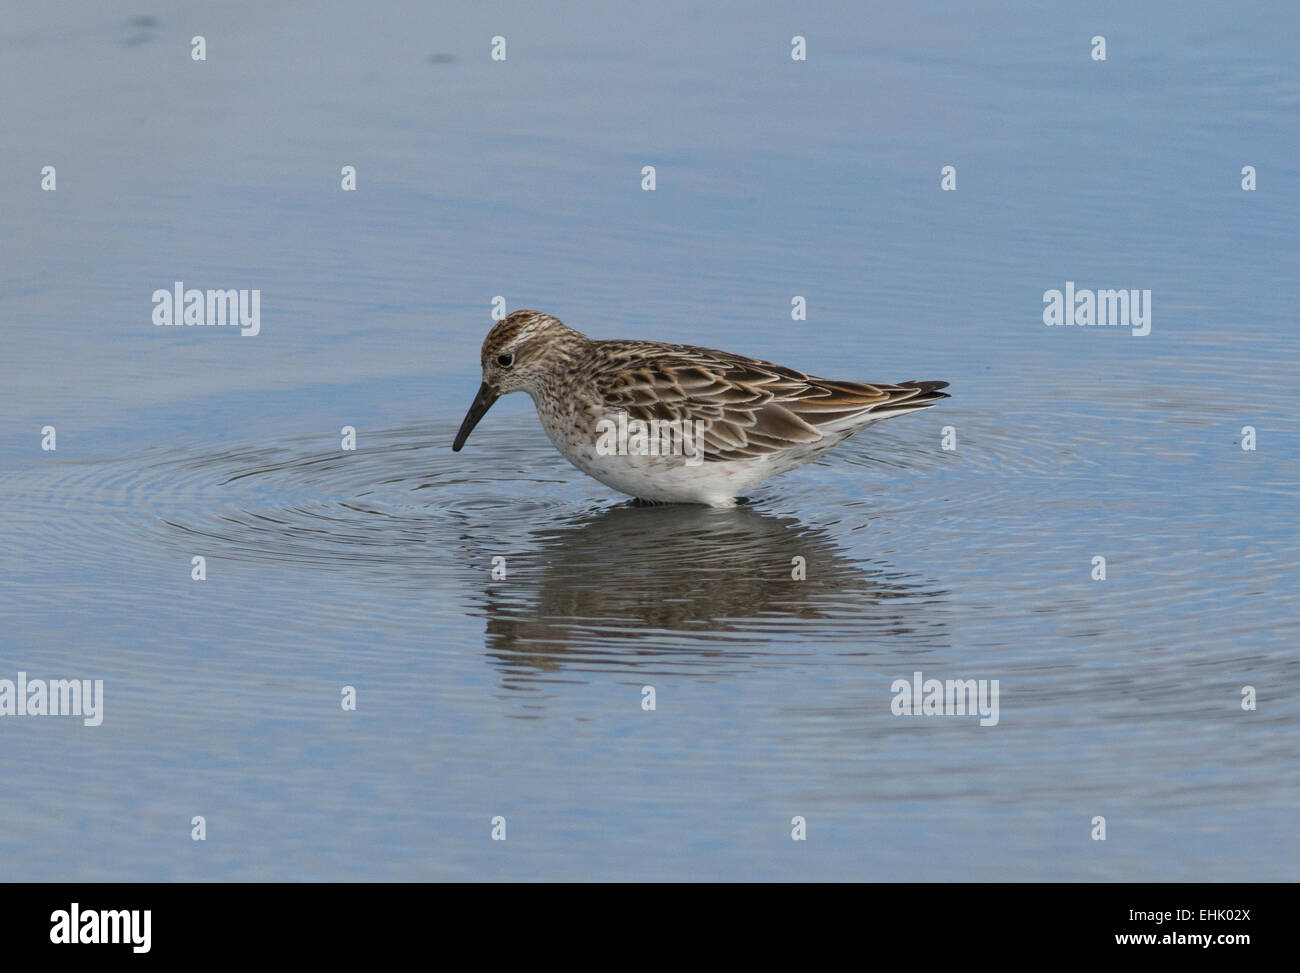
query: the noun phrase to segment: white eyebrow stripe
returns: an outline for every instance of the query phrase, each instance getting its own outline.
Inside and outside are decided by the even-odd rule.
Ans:
[[[540,322],[534,320],[522,326],[513,338],[503,347],[502,351],[512,349],[532,335],[538,329]]]

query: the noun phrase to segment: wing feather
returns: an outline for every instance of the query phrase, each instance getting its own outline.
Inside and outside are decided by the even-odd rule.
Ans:
[[[715,462],[768,456],[795,446],[816,444],[833,433],[835,442],[874,419],[928,407],[944,397],[945,382],[914,382],[886,385],[820,379],[781,365],[711,349],[651,342],[595,341],[587,375],[604,407],[643,421],[662,420],[704,421],[705,460]]]

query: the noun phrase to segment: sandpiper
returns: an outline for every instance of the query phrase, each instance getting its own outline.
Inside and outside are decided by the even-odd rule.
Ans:
[[[643,501],[729,507],[764,479],[806,464],[873,421],[929,407],[947,396],[944,381],[915,381],[886,385],[820,379],[784,366],[731,353],[699,347],[638,340],[592,340],[546,313],[520,309],[494,325],[481,348],[482,383],[451,445],[456,452],[499,396],[523,389],[533,398],[541,423],[557,450],[580,470],[616,490]]]

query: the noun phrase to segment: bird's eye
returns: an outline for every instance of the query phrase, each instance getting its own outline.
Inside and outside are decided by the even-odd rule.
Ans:
[[[513,365],[514,359],[514,355],[510,353],[499,355],[497,361],[498,365],[503,368],[509,368]]]

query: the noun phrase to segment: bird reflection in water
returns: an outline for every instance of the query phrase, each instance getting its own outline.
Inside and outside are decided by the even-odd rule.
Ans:
[[[734,670],[739,661],[755,665],[803,659],[828,643],[837,654],[870,654],[872,642],[888,639],[890,652],[905,642],[918,649],[947,642],[940,612],[933,610],[944,594],[933,582],[897,571],[883,562],[858,563],[847,558],[823,531],[805,526],[793,518],[762,513],[748,506],[724,511],[689,505],[655,507],[624,504],[532,536],[532,547],[509,558],[508,580],[489,584],[484,601],[486,620],[485,646],[509,689],[600,668],[619,667],[650,672],[713,675]]]

